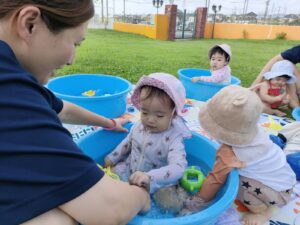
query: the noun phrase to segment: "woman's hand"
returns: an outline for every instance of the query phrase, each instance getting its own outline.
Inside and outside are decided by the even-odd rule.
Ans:
[[[108,127],[104,129],[108,130],[117,131],[124,132],[128,132],[128,129],[124,128],[123,125],[129,122],[129,119],[125,118],[115,118],[117,119],[112,119],[110,120],[114,123],[112,127]]]

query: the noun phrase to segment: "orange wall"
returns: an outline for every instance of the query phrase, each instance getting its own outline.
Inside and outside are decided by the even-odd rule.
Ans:
[[[143,35],[153,39],[166,40],[168,40],[168,16],[166,15],[155,15],[155,25],[151,25],[135,24],[125,23],[115,22],[113,25],[113,29],[119,31],[123,32],[132,33]]]
[[[300,26],[293,26],[271,25],[267,25],[245,24],[232,24],[220,23],[216,23],[214,30],[214,38],[235,39],[244,39],[243,32],[244,30],[247,34],[247,39],[276,39],[276,34],[283,32],[287,33],[286,40],[300,40]],[[205,38],[211,38],[212,31],[212,27],[213,27],[212,23],[207,23],[205,30]]]

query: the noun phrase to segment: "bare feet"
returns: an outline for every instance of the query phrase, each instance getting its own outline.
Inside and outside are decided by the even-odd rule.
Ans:
[[[267,208],[267,209],[259,213],[246,213],[243,217],[241,221],[242,224],[245,225],[263,225],[268,221],[271,216],[272,210],[269,208]]]
[[[286,113],[285,113],[281,111],[276,109],[277,110],[273,110],[273,114],[275,114],[277,116],[282,117],[286,116]]]

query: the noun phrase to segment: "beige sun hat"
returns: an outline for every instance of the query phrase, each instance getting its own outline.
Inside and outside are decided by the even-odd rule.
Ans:
[[[219,47],[220,48],[229,55],[229,59],[228,61],[229,63],[232,57],[232,54],[230,46],[228,44],[224,44],[224,43],[222,44],[218,44],[214,46],[209,50],[208,55],[209,59],[211,58],[212,52],[215,48]]]
[[[218,140],[230,145],[242,145],[249,144],[255,137],[257,133],[257,123],[262,112],[262,103],[258,95],[249,89],[234,85],[230,85],[220,90],[212,99],[207,102],[200,108],[199,117],[201,127]]]

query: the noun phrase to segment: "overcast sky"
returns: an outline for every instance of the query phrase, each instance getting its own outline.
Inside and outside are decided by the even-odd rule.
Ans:
[[[269,0],[268,14],[289,14],[291,13],[296,14],[300,14],[300,0]],[[152,0],[125,0],[125,10],[126,14],[151,14],[156,13],[156,8],[154,8],[152,4]],[[245,0],[210,0],[210,6],[214,4],[218,5],[222,5],[221,13],[226,14],[230,14],[235,13],[242,14]],[[178,5],[179,10],[185,8],[191,12],[195,10],[195,8],[205,6],[207,0],[174,0],[174,4]],[[267,0],[248,0],[248,7],[247,12],[254,12],[257,14],[264,14]],[[115,14],[123,14],[123,6],[124,0],[103,0],[104,4],[104,11],[106,14],[106,8],[105,3],[108,2],[108,7],[110,16],[114,10]],[[164,12],[164,6],[159,9],[160,14]],[[99,14],[101,7],[96,7],[97,14]],[[169,0],[164,0],[164,5],[169,3]]]

